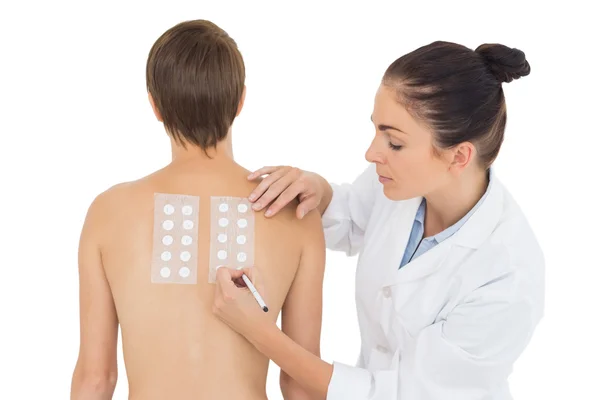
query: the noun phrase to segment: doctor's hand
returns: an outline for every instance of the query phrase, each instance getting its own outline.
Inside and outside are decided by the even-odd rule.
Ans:
[[[277,167],[264,167],[250,174],[247,179],[253,180],[264,175],[268,175],[259,184],[249,196],[249,200],[254,203],[253,210],[259,211],[270,205],[265,213],[266,218],[274,215],[297,197],[300,202],[296,210],[297,217],[301,219],[309,212],[318,207],[321,216],[324,213],[331,200],[333,192],[329,183],[319,175],[289,166],[279,166]]]
[[[261,281],[259,272],[254,268],[246,268],[242,270],[234,270],[224,266],[217,269],[216,280],[216,286],[213,304],[213,313],[220,319],[251,342],[257,337],[270,325],[274,323],[269,314],[264,312],[242,279],[244,272],[268,305],[268,301],[264,296],[264,288]]]

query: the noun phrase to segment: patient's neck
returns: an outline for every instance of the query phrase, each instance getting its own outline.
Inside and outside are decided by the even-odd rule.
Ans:
[[[176,141],[171,137],[172,160],[172,164],[178,164],[197,163],[201,164],[206,163],[211,163],[234,162],[231,137],[231,132],[229,132],[226,138],[217,144],[216,148],[207,148],[206,151],[195,145],[187,143],[185,147]]]

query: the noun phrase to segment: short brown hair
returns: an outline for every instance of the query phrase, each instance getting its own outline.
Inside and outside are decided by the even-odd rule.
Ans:
[[[205,150],[212,147],[225,138],[236,115],[243,91],[245,79],[245,65],[235,42],[226,32],[210,21],[204,20],[193,20],[179,23],[162,34],[154,44],[149,53],[146,69],[146,79],[147,89],[153,99],[155,106],[161,115],[166,129],[173,138],[185,147],[186,142],[196,145]]]

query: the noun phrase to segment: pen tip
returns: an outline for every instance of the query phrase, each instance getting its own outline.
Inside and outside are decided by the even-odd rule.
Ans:
[[[264,306],[266,307],[263,307],[263,311],[266,312],[268,312],[268,307]]]

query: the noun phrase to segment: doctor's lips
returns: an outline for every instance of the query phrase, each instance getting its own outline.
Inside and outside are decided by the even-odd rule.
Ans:
[[[391,178],[381,175],[379,175],[379,181],[383,184],[388,183],[386,182],[391,182],[392,180]]]

